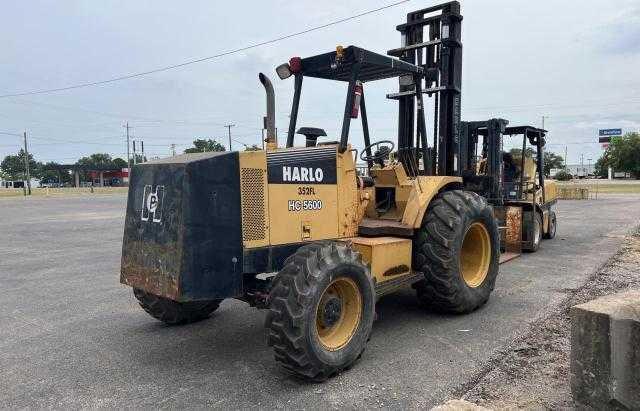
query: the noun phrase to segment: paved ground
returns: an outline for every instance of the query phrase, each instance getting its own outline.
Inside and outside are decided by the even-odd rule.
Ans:
[[[324,384],[302,384],[279,372],[265,343],[262,326],[264,314],[236,301],[226,301],[210,320],[185,327],[167,327],[150,318],[138,307],[129,289],[117,284],[125,197],[121,196],[12,199],[0,200],[0,358],[0,407],[69,408],[102,406],[109,407],[323,408],[356,407],[414,408],[436,405],[485,372],[489,358],[527,329],[527,325],[562,301],[566,291],[579,286],[618,249],[624,234],[640,221],[640,197],[613,196],[606,199],[562,202],[558,205],[558,238],[544,242],[539,253],[524,256],[503,266],[494,295],[488,305],[471,315],[454,317],[429,314],[419,308],[410,290],[381,300],[372,339],[361,361],[350,371]]]

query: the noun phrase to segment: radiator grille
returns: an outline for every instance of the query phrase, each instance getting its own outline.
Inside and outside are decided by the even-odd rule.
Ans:
[[[265,170],[253,168],[241,168],[242,206],[242,229],[243,241],[249,241],[264,240],[266,230],[265,223],[265,197],[264,188]]]

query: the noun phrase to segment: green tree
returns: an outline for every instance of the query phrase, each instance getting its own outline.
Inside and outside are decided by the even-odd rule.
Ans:
[[[630,132],[621,137],[612,138],[612,139],[605,153],[608,159],[608,163],[615,171],[622,172],[629,172],[635,179],[640,179],[640,134],[636,132]]]
[[[572,175],[567,172],[568,171],[562,170],[555,175],[555,179],[559,181],[567,181],[572,179]]]
[[[551,169],[559,169],[563,168],[564,162],[564,158],[559,155],[555,153],[549,151],[545,151],[543,160],[544,164],[544,175],[548,177],[550,175]]]
[[[81,166],[85,169],[80,170],[80,174],[85,182],[89,176],[88,172],[90,168],[115,168],[114,165],[113,160],[108,153],[94,153],[89,156],[83,157],[79,159],[76,163],[77,166]]]
[[[88,167],[113,167],[113,161],[110,155],[106,153],[94,153],[89,156],[80,158],[75,164]]]
[[[595,166],[595,175],[600,177],[603,178],[608,178],[609,159],[606,151],[596,162],[594,168]]]
[[[6,156],[0,165],[0,168],[9,180],[21,180],[25,178],[25,151],[21,148],[17,155],[10,155]],[[38,177],[38,164],[31,153],[29,153],[29,166],[31,177]]]
[[[72,183],[72,177],[67,169],[62,169],[58,163],[54,162],[49,162],[45,164],[39,164],[39,176],[41,184],[54,183]]]
[[[120,168],[120,169],[128,167],[127,166],[127,161],[121,158],[114,158],[112,161],[113,164],[115,168]]]
[[[186,153],[208,152],[213,151],[226,151],[225,147],[217,141],[210,139],[197,139],[193,141],[193,147],[188,148],[183,152]]]

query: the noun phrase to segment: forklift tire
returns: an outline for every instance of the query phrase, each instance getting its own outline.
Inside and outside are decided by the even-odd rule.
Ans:
[[[289,372],[304,379],[319,382],[351,367],[361,356],[370,337],[374,317],[375,291],[367,266],[362,262],[361,255],[345,243],[323,241],[303,246],[286,260],[283,268],[276,276],[268,298],[269,309],[265,323],[268,344],[273,347],[276,360]]]
[[[539,212],[535,212],[535,218],[533,227],[530,226],[529,220],[528,216],[524,221],[523,228],[528,233],[527,238],[531,240],[530,244],[523,248],[523,251],[531,253],[537,252],[539,249],[541,241],[543,237],[543,226],[542,217]]]
[[[554,211],[549,211],[549,214],[548,219],[549,217],[548,229],[546,233],[544,233],[543,238],[546,239],[552,239],[554,238],[556,234],[557,224],[557,220],[556,215]]]
[[[431,202],[425,214],[422,227],[415,236],[413,242],[413,268],[424,273],[425,279],[414,284],[420,304],[434,311],[459,314],[472,312],[487,302],[494,287],[498,273],[500,240],[498,226],[491,207],[484,198],[472,192],[457,190],[441,193]]]
[[[200,301],[188,302],[178,302],[146,292],[140,289],[134,288],[134,294],[142,308],[153,317],[169,325],[179,325],[191,323],[206,319],[219,307],[221,300]]]

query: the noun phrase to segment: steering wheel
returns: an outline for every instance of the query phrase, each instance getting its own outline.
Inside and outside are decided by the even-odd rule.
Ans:
[[[360,159],[365,162],[377,161],[385,158],[393,151],[395,147],[395,142],[388,140],[383,140],[371,144],[365,147],[360,154]],[[385,145],[389,146],[388,151],[384,150],[379,150],[374,154],[370,156],[366,155],[367,151],[372,151],[372,148],[382,145],[383,144],[387,144]]]

